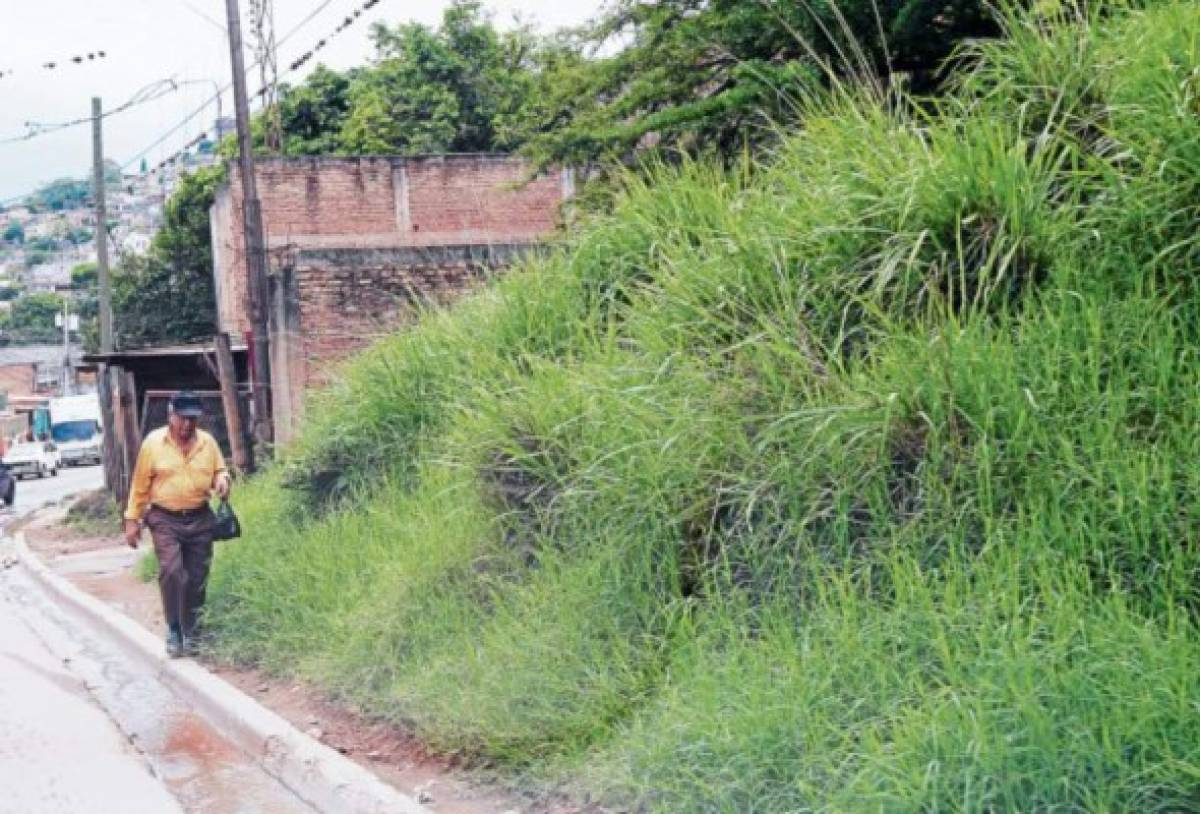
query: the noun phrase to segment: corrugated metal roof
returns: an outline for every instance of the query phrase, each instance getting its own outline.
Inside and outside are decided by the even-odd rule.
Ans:
[[[63,345],[53,345],[0,346],[0,366],[11,365],[34,364],[61,366],[63,355]],[[77,345],[72,345],[70,351],[71,360],[78,363],[82,354],[82,348]]]
[[[116,351],[107,354],[101,353],[91,353],[82,355],[82,360],[87,363],[119,363],[124,360],[152,358],[192,356],[215,353],[215,348],[210,344],[197,344],[195,345],[182,345],[164,346]],[[235,353],[247,351],[247,346],[243,344],[233,344],[230,350]]]

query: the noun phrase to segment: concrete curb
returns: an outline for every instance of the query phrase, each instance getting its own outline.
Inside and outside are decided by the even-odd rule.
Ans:
[[[43,588],[78,612],[113,632],[118,643],[132,658],[155,669],[166,684],[293,793],[320,812],[366,814],[428,814],[428,810],[344,756],[300,732],[287,721],[190,660],[167,659],[162,642],[142,626],[79,589],[55,573],[30,551],[21,532],[13,535],[20,562]]]

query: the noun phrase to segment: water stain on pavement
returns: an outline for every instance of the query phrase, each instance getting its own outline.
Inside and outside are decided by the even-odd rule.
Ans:
[[[191,713],[185,713],[174,718],[168,727],[162,754],[165,761],[190,763],[201,771],[209,771],[242,758],[237,750],[225,740],[216,735],[208,725]]]

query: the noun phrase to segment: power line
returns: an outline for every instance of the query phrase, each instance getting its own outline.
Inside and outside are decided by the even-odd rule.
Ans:
[[[164,79],[146,86],[138,91],[125,103],[102,114],[101,118],[107,118],[124,112],[132,108],[155,100],[179,89],[173,79]],[[22,135],[0,139],[0,144],[8,144],[31,140],[38,137],[72,127],[92,123],[92,117],[83,117],[63,122],[48,124],[28,121],[24,123],[28,131]]]
[[[82,53],[61,59],[46,60],[39,65],[41,70],[54,70],[60,67],[67,67],[73,64],[80,65],[86,62],[93,62],[107,57],[107,52],[103,50]],[[0,70],[0,79],[11,77],[16,71],[10,68]]]
[[[217,98],[218,94],[209,98],[199,107],[190,113],[162,134],[122,165],[122,169],[126,169],[138,162],[204,112],[211,103]],[[297,70],[304,64],[333,37],[345,30],[366,11],[379,4],[382,0],[367,0],[344,19],[333,33],[320,40],[302,56],[301,60],[290,65],[280,74],[285,76]],[[323,0],[311,12],[279,38],[277,45],[281,46],[291,39],[295,34],[332,4],[334,0]],[[156,165],[155,170],[159,169],[177,159],[188,148],[184,147]],[[259,59],[246,68],[247,75],[261,64]],[[255,98],[265,96],[266,86],[254,93]],[[220,94],[232,88],[232,81],[221,87]]]

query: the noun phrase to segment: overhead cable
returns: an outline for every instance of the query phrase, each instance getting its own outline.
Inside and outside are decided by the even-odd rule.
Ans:
[[[40,70],[55,70],[60,67],[68,67],[72,65],[80,65],[86,62],[91,62],[106,58],[107,54],[105,50],[98,50],[75,55],[60,59],[48,60],[40,63]],[[0,69],[0,79],[11,77],[17,72],[11,68]]]
[[[135,164],[205,111],[218,96],[214,95],[208,99],[198,108],[190,113],[140,151],[121,167],[125,169]],[[298,70],[304,64],[334,36],[349,27],[345,20],[354,21],[364,12],[379,4],[383,0],[365,0],[352,15],[347,17],[332,34],[328,35],[302,55],[303,59],[289,65],[281,74],[286,75]],[[283,45],[304,26],[329,6],[334,0],[324,0],[316,8],[279,38],[278,45]],[[161,161],[150,171],[153,172],[175,162],[189,147],[183,147]],[[266,95],[267,89],[264,85],[253,94],[252,98],[262,97]],[[261,61],[257,60],[246,69],[246,74],[260,66]],[[233,86],[231,82],[221,87],[221,94]]]

